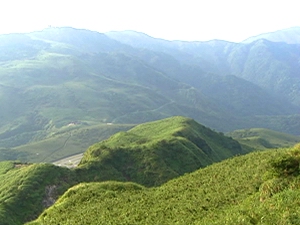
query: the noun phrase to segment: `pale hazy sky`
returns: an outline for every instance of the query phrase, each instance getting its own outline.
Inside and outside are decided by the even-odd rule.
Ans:
[[[300,26],[299,0],[197,0],[150,0],[146,1],[142,0],[71,0],[2,0],[0,4],[0,34],[6,33],[27,32],[41,30],[49,26],[66,26],[104,32],[119,30],[133,30],[142,32],[154,37],[171,40],[204,41],[214,39],[220,39],[230,41],[238,42],[255,35],[291,27]]]

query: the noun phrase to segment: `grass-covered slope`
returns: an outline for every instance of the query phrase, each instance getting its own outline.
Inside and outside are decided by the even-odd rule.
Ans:
[[[171,179],[184,174],[184,173],[191,172],[215,162],[231,157],[235,155],[244,153],[239,143],[227,137],[220,133],[217,133],[191,119],[178,116],[152,122],[141,124],[126,132],[120,132],[106,140],[91,146],[84,155],[77,171],[89,180],[104,180],[111,179],[125,181],[133,181],[148,186],[159,185]]]
[[[53,204],[56,198],[64,192],[71,185],[73,178],[71,173],[67,168],[62,168],[49,164],[25,164],[10,161],[0,162],[0,225],[14,225],[23,224],[26,222],[36,218],[45,208]]]
[[[50,225],[59,224],[168,224],[245,224],[280,224],[284,225],[300,223],[300,206],[299,202],[300,186],[299,166],[300,162],[300,149],[299,145],[289,149],[270,150],[252,153],[242,156],[236,157],[220,162],[170,181],[162,186],[154,188],[146,188],[130,183],[113,182],[97,183],[86,183],[78,185],[70,189],[51,207],[42,214],[35,222],[29,223],[33,225],[44,224]]]
[[[262,128],[253,128],[249,129],[246,129],[236,130],[232,132],[227,133],[226,135],[231,137],[236,140],[240,143],[246,146],[248,146],[252,148],[257,150],[260,149],[275,148],[290,147],[295,145],[295,144],[300,142],[300,137],[289,134]]]

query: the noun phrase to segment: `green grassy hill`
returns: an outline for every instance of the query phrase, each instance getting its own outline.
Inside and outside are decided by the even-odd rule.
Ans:
[[[121,132],[116,134],[105,140],[90,147],[86,152],[78,167],[77,172],[88,181],[95,180],[105,180],[109,179],[125,181],[131,181],[148,186],[157,186],[171,179],[206,166],[210,164],[236,155],[245,153],[238,142],[219,133],[217,133],[191,119],[178,116],[139,125],[126,132]]]
[[[215,132],[191,119],[177,116],[157,121],[141,124],[128,131],[119,132],[108,139],[93,145],[86,152],[78,167],[73,169],[62,168],[49,164],[28,164],[10,161],[0,163],[0,218],[1,224],[20,224],[34,219],[47,207],[51,205],[64,191],[76,184],[84,182],[115,181],[129,181],[138,183],[140,185],[132,184],[123,187],[127,189],[140,189],[142,185],[150,187],[160,185],[172,179],[232,156],[245,153],[238,142],[220,133]],[[108,182],[108,187],[112,186]],[[116,188],[118,189],[118,182]]]
[[[83,183],[71,188],[51,207],[44,212],[36,221],[29,224],[121,224],[235,224],[280,224],[284,225],[300,223],[300,207],[299,203],[300,187],[299,165],[300,161],[300,145],[289,149],[267,150],[236,157],[217,163],[170,181],[157,188],[145,188],[135,184],[110,181],[102,183]]]

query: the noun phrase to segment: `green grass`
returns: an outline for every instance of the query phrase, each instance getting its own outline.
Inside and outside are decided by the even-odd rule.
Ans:
[[[132,188],[133,184],[112,182],[81,184],[72,188],[61,197],[56,204],[45,211],[36,221],[28,224],[164,224],[281,224],[285,225],[292,224],[299,224],[300,220],[299,190],[300,184],[299,168],[300,158],[300,150],[299,145],[293,148],[255,152],[223,161],[170,181],[160,187],[152,188]]]
[[[10,161],[2,161],[4,162],[0,162],[0,175],[4,174],[8,171],[14,167],[14,163]]]
[[[52,164],[23,164],[19,162],[2,162],[0,165],[1,170],[0,179],[0,220],[2,225],[9,225],[13,224],[17,225],[33,219],[41,213],[43,209],[47,207],[50,202],[65,191],[73,181],[72,174],[69,170],[51,165]],[[52,189],[52,191],[46,191]]]

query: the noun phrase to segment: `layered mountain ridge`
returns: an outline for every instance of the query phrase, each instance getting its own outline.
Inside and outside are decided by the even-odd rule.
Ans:
[[[4,225],[36,224],[194,224],[299,224],[299,180],[300,146],[289,147],[299,142],[299,132],[300,128],[299,99],[299,45],[260,39],[245,43],[232,43],[224,41],[195,42],[167,41],[132,32],[114,32],[107,34],[69,28],[49,28],[44,30],[27,34],[0,35],[0,160],[12,160],[0,162],[0,223]],[[70,155],[82,152],[89,146],[77,168],[69,169],[46,163],[26,163],[31,162],[52,162]],[[277,147],[286,147],[282,149],[263,151],[257,150]],[[266,128],[289,133],[283,134]],[[235,129],[243,129],[224,134]]]
[[[274,42],[284,42],[290,44],[299,44],[300,42],[300,31],[299,27],[293,27],[289,28],[272,32],[268,33],[261,34],[253,37],[251,37],[243,41],[243,43],[250,43],[256,40],[263,39],[265,39]]]
[[[299,134],[300,127],[299,116],[299,63],[300,57],[297,44],[277,43],[264,40],[258,40],[247,44],[222,41],[194,42],[168,41],[133,32],[113,32],[106,34],[70,28],[48,28],[41,31],[24,34],[1,35],[0,98],[1,109],[0,116],[0,145],[3,159],[20,159],[24,161],[53,161],[65,156],[83,152],[88,146],[107,137],[118,130],[128,129],[136,124],[177,115],[184,115],[218,131],[226,132],[238,129],[257,127],[272,129],[293,134]],[[103,136],[95,135],[95,127],[102,130]],[[86,142],[78,141],[81,137],[86,137]]]

